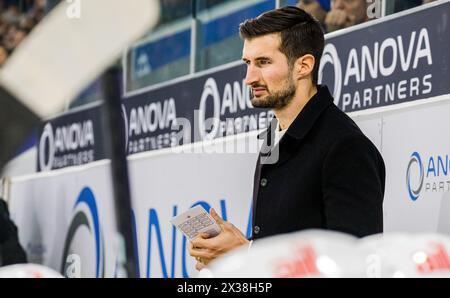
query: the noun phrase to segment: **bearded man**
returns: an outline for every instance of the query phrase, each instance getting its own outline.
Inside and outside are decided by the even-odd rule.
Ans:
[[[327,87],[318,84],[319,63],[324,49],[324,35],[319,23],[309,14],[297,7],[285,7],[267,12],[255,19],[245,21],[240,27],[240,34],[244,41],[243,60],[247,66],[245,82],[251,87],[253,107],[272,108],[275,116],[267,130],[260,135],[265,140],[258,158],[254,179],[252,230],[252,239],[247,239],[232,223],[222,220],[212,208],[211,214],[222,228],[222,232],[213,238],[203,233],[189,244],[189,254],[197,259],[196,269],[200,269],[219,256],[237,247],[251,244],[251,240],[307,229],[322,229],[339,231],[360,237],[383,232],[383,212],[382,208],[385,184],[385,166],[381,155],[373,143],[363,134],[354,121],[337,107]]]

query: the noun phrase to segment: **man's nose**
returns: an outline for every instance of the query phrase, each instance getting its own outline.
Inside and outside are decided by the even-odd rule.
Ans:
[[[247,67],[247,71],[245,79],[245,84],[250,86],[259,81],[259,71],[254,67],[250,65],[248,66]]]

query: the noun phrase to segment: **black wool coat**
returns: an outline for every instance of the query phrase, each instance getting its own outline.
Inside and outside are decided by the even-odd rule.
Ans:
[[[310,100],[296,118],[277,145],[271,145],[277,119],[273,120],[266,131],[259,136],[263,143],[256,167],[254,181],[252,227],[252,240],[269,236],[308,229],[325,229],[339,231],[360,237],[383,232],[383,212],[382,208],[385,185],[385,167],[383,158],[373,143],[363,134],[354,121],[338,108],[333,102],[333,98],[326,86],[318,86],[318,91]]]

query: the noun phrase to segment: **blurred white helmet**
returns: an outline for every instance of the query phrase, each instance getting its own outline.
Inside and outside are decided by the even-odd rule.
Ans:
[[[343,233],[319,230],[310,230],[271,237],[255,241],[250,249],[242,248],[234,251],[212,262],[210,266],[199,273],[199,277],[212,277],[216,278],[231,277],[281,278],[288,277],[358,277],[365,274],[365,253],[357,248],[357,238]]]
[[[59,273],[47,267],[35,264],[19,264],[17,265],[13,265],[0,268],[0,278],[62,278],[63,276]]]
[[[450,260],[449,256],[450,248],[450,237],[438,234],[413,234],[396,233],[392,234],[388,234],[372,236],[360,240],[360,249],[372,252],[367,257],[367,272],[369,277],[450,277]]]

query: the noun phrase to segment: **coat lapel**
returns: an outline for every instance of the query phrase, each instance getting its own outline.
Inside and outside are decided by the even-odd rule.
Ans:
[[[261,175],[263,167],[271,165],[279,166],[289,160],[291,156],[295,153],[308,133],[312,128],[319,117],[326,108],[333,104],[333,99],[327,87],[318,85],[318,91],[309,101],[290,126],[278,144],[274,146],[275,136],[275,131],[278,120],[274,117],[266,130],[259,134],[257,138],[263,141],[257,161],[254,184],[253,195],[253,203],[252,222],[254,226],[256,213],[258,196],[260,184]]]
[[[280,165],[289,160],[290,156],[297,151],[297,149],[301,142],[312,128],[319,117],[326,108],[332,104],[333,99],[326,86],[318,86],[318,91],[309,101],[290,126],[283,137],[278,144],[274,145],[275,131],[277,124],[277,120],[274,116],[268,128],[257,137],[264,140],[260,151],[259,162],[261,166],[272,164],[275,165]]]

